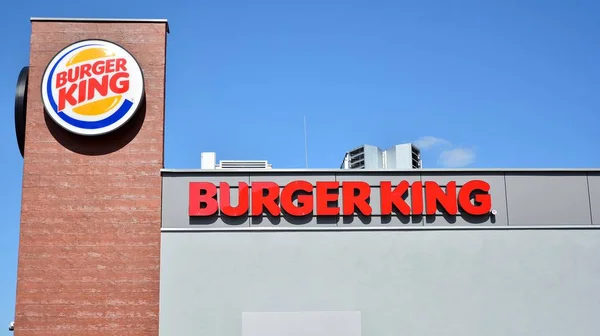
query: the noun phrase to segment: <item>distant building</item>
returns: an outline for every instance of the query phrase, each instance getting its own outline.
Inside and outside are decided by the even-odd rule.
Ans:
[[[340,169],[418,169],[422,168],[422,163],[420,155],[420,150],[413,144],[407,143],[396,145],[384,150],[372,145],[364,145],[347,152],[341,165]]]

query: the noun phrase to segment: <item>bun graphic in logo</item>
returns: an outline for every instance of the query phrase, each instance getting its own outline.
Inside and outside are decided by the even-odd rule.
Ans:
[[[42,81],[42,97],[46,111],[56,123],[68,131],[82,135],[98,135],[110,132],[125,124],[136,112],[144,96],[144,85],[143,76],[140,66],[131,54],[116,44],[101,40],[85,40],[70,45],[58,53],[50,62],[45,71]]]

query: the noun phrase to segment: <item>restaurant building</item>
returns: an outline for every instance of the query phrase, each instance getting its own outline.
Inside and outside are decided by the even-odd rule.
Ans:
[[[311,335],[345,336],[416,335],[595,335],[600,328],[600,291],[600,169],[274,169],[169,169],[164,167],[164,115],[166,41],[169,30],[166,20],[80,19],[32,18],[30,64],[22,70],[17,86],[15,128],[24,163],[14,335],[23,336],[84,335],[238,336]]]

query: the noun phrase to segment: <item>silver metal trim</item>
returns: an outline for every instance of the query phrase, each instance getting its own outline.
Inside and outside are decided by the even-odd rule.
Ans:
[[[135,19],[113,18],[70,18],[48,17],[31,17],[30,20],[31,22],[38,21],[70,22],[120,22],[143,23],[165,23],[167,33],[171,33],[167,19]]]
[[[220,174],[243,173],[263,174],[290,173],[330,173],[354,175],[383,174],[394,174],[398,173],[411,174],[434,173],[512,173],[510,172],[521,173],[556,172],[556,173],[571,172],[575,172],[580,173],[584,172],[593,173],[600,173],[600,168],[492,168],[482,169],[478,168],[456,169],[431,168],[413,169],[380,169],[358,170],[329,168],[323,169],[271,169],[267,170],[255,169],[230,169],[224,170],[202,169],[176,169],[162,168],[161,174],[187,174],[191,173],[198,174]]]
[[[591,223],[594,223],[594,216],[593,212],[594,208],[594,204],[592,202],[591,192],[589,180],[589,174],[586,174],[586,182],[588,198],[589,208],[590,215],[590,219]]]
[[[583,230],[600,230],[600,225],[589,225],[573,225],[569,226],[565,225],[526,226],[433,226],[417,226],[395,227],[337,227],[234,227],[228,228],[224,227],[206,228],[161,228],[161,232],[169,233],[186,232],[288,232],[311,231],[401,231],[458,230],[465,231],[472,230]]]

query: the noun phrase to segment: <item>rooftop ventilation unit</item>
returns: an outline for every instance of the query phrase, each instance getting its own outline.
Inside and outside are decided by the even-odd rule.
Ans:
[[[250,160],[246,161],[242,160],[220,160],[218,166],[217,164],[216,169],[271,169],[271,164],[267,163],[269,162],[265,160],[250,161]]]
[[[216,152],[201,152],[201,169],[205,170],[207,169],[211,170],[216,169],[272,169],[272,165],[265,160],[219,160],[219,163],[217,165],[216,158]]]

